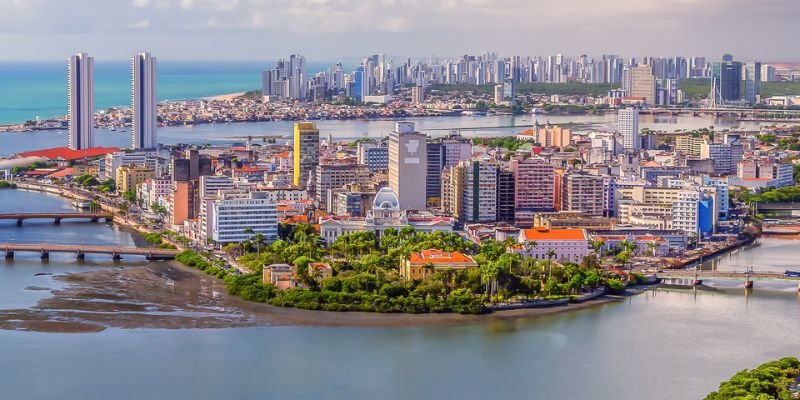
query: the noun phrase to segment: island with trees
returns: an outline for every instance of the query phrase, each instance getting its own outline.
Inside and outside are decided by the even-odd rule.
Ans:
[[[623,291],[625,286],[620,278],[605,271],[594,256],[585,257],[580,263],[558,262],[551,257],[545,260],[529,259],[508,250],[515,242],[488,240],[478,245],[456,234],[440,232],[422,233],[409,229],[387,229],[379,240],[373,232],[360,232],[343,235],[326,248],[310,224],[300,224],[282,228],[283,239],[267,244],[262,235],[255,233],[245,242],[227,245],[224,250],[238,257],[238,262],[250,272],[242,273],[226,267],[225,263],[192,251],[185,251],[176,258],[182,264],[199,269],[224,281],[229,293],[251,301],[262,302],[277,306],[330,311],[360,311],[394,313],[430,313],[451,312],[473,314],[491,312],[494,304],[541,302],[557,299],[574,301],[579,296],[605,287],[612,291]],[[477,264],[476,268],[429,270],[425,279],[404,279],[399,272],[401,261],[412,253],[424,250],[437,250],[470,254]],[[262,279],[264,267],[274,264],[292,265],[298,285],[282,291]],[[316,262],[321,262],[331,266],[331,276],[323,277],[308,265]]]
[[[787,357],[779,360],[767,362],[752,370],[743,370],[737,373],[727,381],[721,383],[718,390],[709,394],[705,400],[731,400],[735,399],[762,400],[784,400],[797,399],[800,394],[797,385],[798,377],[800,377],[800,360],[795,357]]]

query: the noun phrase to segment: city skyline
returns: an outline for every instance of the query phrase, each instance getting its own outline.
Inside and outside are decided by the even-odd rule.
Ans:
[[[537,2],[469,0],[440,2],[432,6],[420,1],[388,1],[363,4],[339,0],[309,0],[286,3],[275,1],[138,0],[109,2],[93,1],[69,4],[47,0],[30,1],[2,0],[0,48],[9,60],[56,60],[74,52],[76,46],[100,59],[121,60],[128,57],[126,48],[144,48],[176,60],[220,59],[225,60],[264,60],[276,58],[262,54],[282,54],[300,51],[311,60],[357,60],[363,53],[384,52],[388,57],[431,56],[447,57],[490,50],[506,55],[563,53],[572,55],[609,53],[640,56],[664,54],[715,56],[723,51],[737,54],[741,59],[780,62],[800,61],[796,54],[799,46],[774,39],[793,34],[792,17],[800,11],[800,3],[782,0],[760,2],[728,1],[671,0],[656,3],[629,0],[615,3],[614,7],[587,1],[570,2],[569,6],[550,1]],[[741,26],[757,27],[768,24],[769,30],[730,28]],[[419,43],[426,43],[426,49],[419,49]]]

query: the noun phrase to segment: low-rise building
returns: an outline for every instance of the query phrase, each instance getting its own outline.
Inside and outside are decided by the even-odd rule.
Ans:
[[[518,245],[511,251],[516,252],[526,257],[530,257],[539,260],[545,260],[551,258],[557,261],[564,261],[579,262],[586,256],[590,255],[590,250],[587,233],[582,229],[551,229],[536,228],[521,230],[517,239]],[[552,250],[552,257],[548,257]]]
[[[118,193],[134,192],[136,187],[147,180],[152,178],[154,173],[153,169],[149,167],[141,165],[125,165],[117,168],[116,181],[116,189]]]
[[[272,264],[263,267],[262,276],[262,282],[265,284],[271,284],[280,290],[284,290],[296,287],[298,283],[297,281],[295,267],[287,264]]]
[[[401,277],[407,280],[423,280],[441,270],[446,269],[464,269],[477,268],[478,265],[473,258],[469,256],[456,251],[452,252],[448,252],[433,249],[435,250],[425,250],[418,252],[412,252],[408,258],[401,260],[400,271]]]

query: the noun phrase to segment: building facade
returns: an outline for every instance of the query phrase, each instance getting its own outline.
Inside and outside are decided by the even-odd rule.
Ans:
[[[71,150],[81,150],[94,147],[94,101],[93,96],[94,60],[85,53],[79,53],[70,57],[68,63],[68,119],[69,123],[68,144]]]

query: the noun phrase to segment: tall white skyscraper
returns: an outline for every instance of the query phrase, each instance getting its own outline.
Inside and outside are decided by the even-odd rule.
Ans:
[[[132,81],[132,96],[131,101],[133,113],[132,134],[132,149],[149,149],[157,147],[157,115],[156,106],[157,102],[156,91],[156,58],[151,56],[149,52],[135,54],[131,59]]]
[[[618,131],[621,135],[623,139],[623,148],[626,150],[635,150],[641,148],[641,142],[639,132],[639,113],[637,108],[627,108],[618,110]]]
[[[398,195],[400,208],[405,209],[426,210],[427,149],[426,144],[426,135],[415,131],[415,124],[411,122],[396,122],[394,131],[389,133],[389,187]]]
[[[93,58],[84,53],[79,53],[70,57],[68,63],[68,113],[69,129],[68,144],[70,149],[78,150],[94,147],[93,128],[94,121],[93,114],[94,105],[93,98]]]

